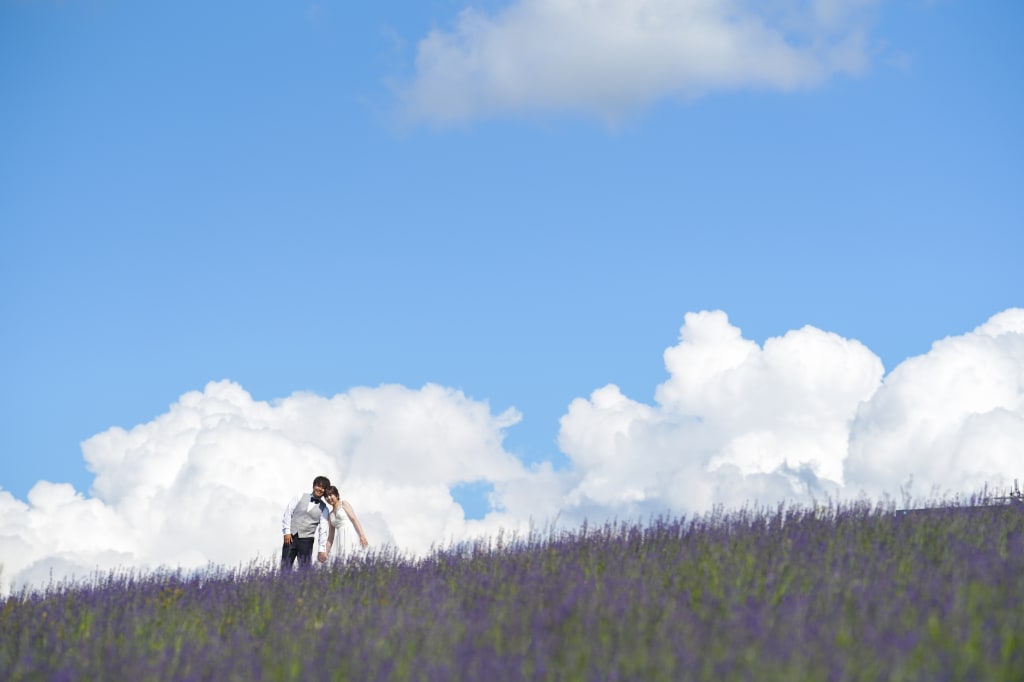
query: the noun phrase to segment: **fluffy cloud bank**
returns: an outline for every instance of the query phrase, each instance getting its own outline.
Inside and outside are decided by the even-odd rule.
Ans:
[[[694,97],[709,91],[748,88],[788,90],[813,86],[838,73],[861,73],[867,65],[866,10],[875,0],[813,0],[809,2],[763,2],[759,0],[515,0],[493,15],[472,9],[462,10],[451,30],[434,30],[418,44],[414,79],[403,92],[411,116],[439,124],[502,113],[565,111],[587,112],[609,120],[666,96]]]
[[[721,311],[687,314],[678,344],[664,351],[668,379],[656,389],[654,404],[637,403],[611,384],[573,401],[561,421],[559,443],[571,466],[558,472],[549,464],[527,467],[502,448],[503,435],[521,417],[513,410],[494,416],[488,405],[441,386],[356,388],[331,398],[301,393],[273,402],[256,401],[238,384],[222,380],[182,396],[164,415],[128,430],[113,428],[84,442],[83,454],[96,479],[88,495],[62,483],[39,482],[23,502],[0,489],[0,590],[117,567],[233,565],[274,557],[279,550],[278,523],[285,499],[308,488],[315,474],[331,475],[354,505],[372,541],[411,553],[499,531],[525,532],[553,521],[567,525],[669,513],[700,513],[713,507],[896,495],[911,481],[918,496],[972,494],[985,485],[1004,488],[1021,475],[1024,437],[1024,309],[1010,309],[966,334],[937,341],[928,353],[907,360],[886,376],[880,361],[865,345],[809,326],[759,344],[744,338]],[[493,486],[490,512],[481,519],[468,519],[451,493],[460,484],[483,481]]]

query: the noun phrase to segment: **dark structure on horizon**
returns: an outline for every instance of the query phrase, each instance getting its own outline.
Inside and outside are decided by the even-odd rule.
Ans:
[[[1019,481],[1015,479],[1012,489],[1005,495],[991,496],[984,494],[972,499],[968,505],[960,506],[955,504],[951,505],[912,509],[902,509],[895,512],[900,516],[911,514],[938,513],[950,511],[984,512],[1009,506],[1024,512],[1024,494],[1020,488]]]
[[[1024,504],[1024,495],[1020,489],[1018,480],[1015,478],[1013,489],[1005,496],[994,497],[992,501],[1008,503]]]

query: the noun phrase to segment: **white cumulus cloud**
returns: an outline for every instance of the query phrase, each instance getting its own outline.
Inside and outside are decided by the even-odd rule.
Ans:
[[[999,314],[970,333],[937,341],[927,354],[906,360],[887,377],[881,389],[860,409],[851,430],[848,472],[851,483],[874,495],[891,488],[894,482],[911,485],[911,492],[924,496],[975,491],[987,484],[1004,483],[1024,468],[1024,309],[1011,309]]]
[[[678,345],[664,352],[670,378],[656,389],[656,406],[642,405],[623,396],[615,386],[606,386],[585,399],[574,400],[561,424],[559,445],[572,460],[579,479],[569,498],[591,514],[593,507],[615,505],[623,516],[683,509],[705,509],[715,503],[740,503],[753,498],[764,502],[789,497],[835,494],[842,484],[849,428],[861,403],[869,399],[882,382],[883,363],[861,343],[808,327],[768,340],[763,347],[744,338],[721,311],[687,314]]]
[[[435,29],[418,43],[414,76],[402,92],[410,117],[437,123],[447,123],[491,115],[544,112],[585,112],[610,121],[664,97],[694,97],[710,91],[749,88],[788,90],[815,86],[835,74],[858,74],[868,66],[867,10],[876,0],[545,0],[515,0],[493,14],[470,8],[461,11],[450,30]]]
[[[464,482],[482,481],[508,486],[531,473],[501,447],[503,431],[521,418],[514,409],[494,416],[485,403],[469,399],[458,391],[430,384],[418,390],[393,385],[355,389],[330,399],[302,393],[271,403],[254,400],[240,385],[223,380],[182,396],[165,414],[131,429],[113,428],[83,443],[84,458],[96,478],[88,497],[67,484],[40,482],[28,494],[28,505],[0,489],[0,561],[6,586],[123,565],[201,567],[210,562],[234,564],[279,553],[278,524],[287,499],[310,488],[314,475],[329,475],[353,505],[371,541],[417,552],[503,527],[516,528],[514,519],[497,509],[485,520],[466,520],[450,489]]]
[[[668,376],[655,390],[653,404],[635,401],[610,384],[572,402],[560,422],[559,443],[570,464],[562,471],[547,463],[528,467],[502,447],[503,436],[521,417],[514,409],[495,416],[487,404],[440,385],[359,387],[329,398],[301,392],[272,402],[256,401],[240,385],[223,380],[182,396],[162,416],[129,429],[112,428],[85,441],[82,454],[96,479],[87,494],[66,483],[38,482],[23,501],[0,488],[0,591],[118,567],[241,565],[255,559],[272,560],[280,550],[279,521],[286,499],[309,488],[314,475],[328,474],[354,506],[373,544],[411,553],[499,532],[523,533],[533,528],[706,511],[714,507],[887,496],[897,497],[908,484],[917,496],[973,494],[986,485],[1004,489],[1022,474],[1024,431],[1024,309],[1009,309],[967,333],[937,341],[928,353],[907,360],[886,376],[879,358],[860,342],[808,326],[758,344],[742,335],[721,310],[687,314],[677,343],[663,353]],[[481,519],[467,519],[451,490],[472,481],[491,485],[491,511]]]

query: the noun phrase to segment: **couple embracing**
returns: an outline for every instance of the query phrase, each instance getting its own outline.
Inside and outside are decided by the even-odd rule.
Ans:
[[[282,519],[283,544],[281,558],[281,569],[290,569],[297,560],[300,567],[310,567],[314,542],[318,550],[318,561],[326,562],[338,530],[344,533],[343,523],[350,522],[358,534],[360,545],[366,547],[368,543],[361,525],[352,507],[346,500],[342,500],[338,488],[332,485],[326,476],[317,476],[313,481],[312,492],[297,495],[285,507]]]

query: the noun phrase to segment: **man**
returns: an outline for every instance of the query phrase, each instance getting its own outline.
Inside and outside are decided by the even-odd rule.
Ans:
[[[318,548],[318,560],[324,563],[327,559],[326,545],[329,527],[328,509],[322,498],[327,488],[332,484],[326,476],[317,476],[313,482],[312,493],[303,493],[293,498],[285,507],[282,519],[283,542],[281,564],[281,569],[291,569],[297,560],[300,568],[310,566],[313,547],[315,538]]]

